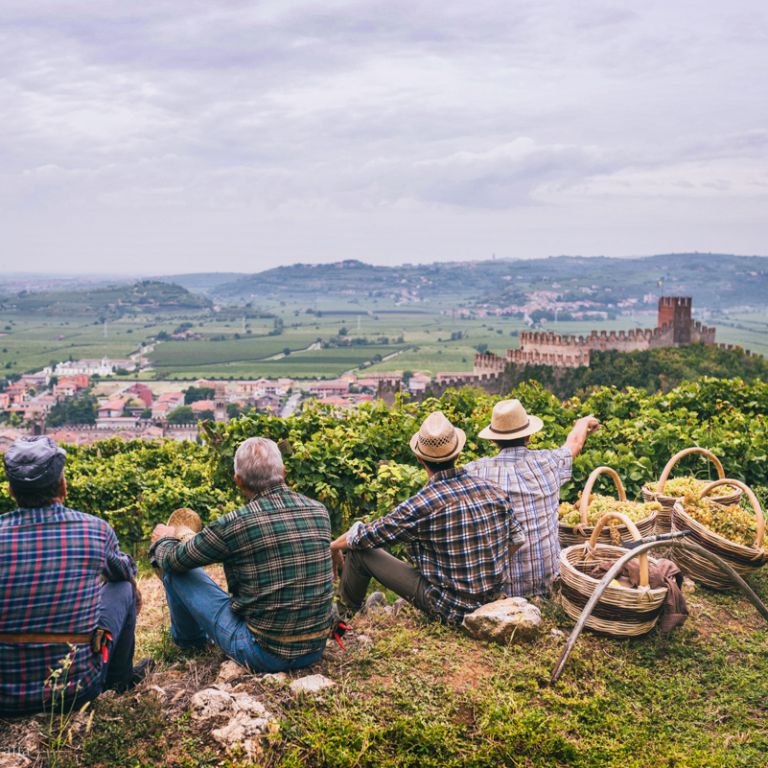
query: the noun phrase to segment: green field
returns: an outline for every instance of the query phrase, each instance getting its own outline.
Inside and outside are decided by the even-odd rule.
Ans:
[[[19,373],[35,370],[54,362],[85,357],[125,357],[162,332],[170,334],[183,323],[191,323],[190,331],[201,339],[156,342],[149,356],[153,368],[140,374],[140,379],[194,379],[202,377],[247,378],[285,376],[297,378],[332,377],[361,366],[373,371],[420,370],[432,373],[471,370],[477,347],[499,353],[518,345],[518,333],[526,328],[521,320],[513,318],[487,318],[459,319],[443,303],[410,305],[406,308],[373,300],[367,304],[319,299],[309,306],[281,303],[263,304],[257,311],[274,313],[278,320],[269,317],[238,317],[238,310],[157,313],[121,318],[105,326],[91,318],[56,316],[41,319],[39,314],[3,314],[0,325],[0,372]],[[706,322],[717,324],[719,341],[741,345],[760,354],[768,354],[768,312],[721,314]],[[592,330],[614,330],[653,326],[655,319],[650,313],[608,321],[562,322],[546,324],[546,329],[565,334],[585,334]],[[317,341],[339,343],[339,333],[368,342],[352,346],[311,348]]]

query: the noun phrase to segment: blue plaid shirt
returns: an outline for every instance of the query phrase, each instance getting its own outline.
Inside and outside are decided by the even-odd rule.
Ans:
[[[502,449],[496,456],[481,459],[466,465],[467,471],[474,476],[493,482],[509,494],[517,516],[525,534],[526,542],[510,559],[510,580],[507,591],[513,596],[530,596],[548,593],[559,571],[558,512],[560,487],[571,478],[573,457],[570,449],[564,446],[554,450],[534,450],[523,447]]]
[[[435,473],[425,487],[386,516],[367,524],[358,523],[348,532],[347,541],[350,548],[362,549],[379,547],[397,541],[406,543],[410,560],[429,583],[428,594],[436,613],[450,623],[460,623],[464,615],[497,598],[502,594],[507,575],[507,567],[509,547],[522,541],[522,531],[513,514],[509,499],[497,486],[469,475],[463,467]]]
[[[0,516],[0,633],[54,633],[71,634],[90,633],[98,624],[102,578],[111,581],[129,580],[136,574],[136,567],[131,557],[120,552],[115,531],[103,520],[56,504],[45,508],[19,509]],[[11,712],[35,708],[50,700],[51,690],[44,685],[52,670],[70,653],[67,644],[22,644],[0,643],[0,711]],[[87,689],[101,670],[101,656],[93,653],[88,645],[77,645],[67,679],[67,697],[79,690]]]

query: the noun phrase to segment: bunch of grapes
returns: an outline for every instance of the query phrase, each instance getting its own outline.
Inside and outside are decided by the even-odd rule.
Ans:
[[[587,517],[588,525],[594,526],[601,517],[608,512],[617,512],[625,514],[633,523],[649,517],[654,511],[658,511],[663,507],[657,502],[646,503],[629,501],[620,501],[616,498],[599,494],[592,494],[589,498]],[[581,520],[578,502],[574,504],[565,502],[560,505],[559,510],[560,521],[565,525],[573,527],[580,524]],[[608,522],[611,528],[622,524],[615,519]]]
[[[712,481],[694,478],[692,475],[685,477],[678,477],[667,480],[664,486],[663,495],[673,497],[700,497],[702,490]],[[725,485],[717,488],[712,493],[717,496],[729,496],[737,492],[738,489],[732,486]],[[658,482],[649,482],[645,486],[648,491],[655,493],[658,488]]]
[[[754,547],[757,531],[757,522],[754,513],[743,508],[737,504],[724,506],[716,503],[706,498],[689,497],[684,500],[685,511],[698,522],[714,533],[728,540],[746,547]]]

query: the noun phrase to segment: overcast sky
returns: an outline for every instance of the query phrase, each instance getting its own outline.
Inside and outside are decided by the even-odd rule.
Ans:
[[[0,12],[0,265],[4,271],[172,272],[259,269],[284,263],[358,258],[377,263],[576,254],[632,255],[691,250],[768,254],[768,14],[764,0],[647,0],[642,3],[558,0],[390,0],[241,2],[237,0],[3,0]]]

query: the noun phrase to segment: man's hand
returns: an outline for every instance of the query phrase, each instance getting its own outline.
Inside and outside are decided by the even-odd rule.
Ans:
[[[592,415],[588,415],[577,420],[566,439],[565,446],[569,448],[574,458],[582,449],[586,441],[588,435],[596,431],[600,426],[599,420]]]
[[[344,560],[344,556],[341,550],[335,550],[331,549],[332,563],[332,569],[334,577],[341,577],[343,569]]]
[[[591,434],[599,429],[601,425],[598,419],[592,415],[588,415],[580,419],[575,423],[578,425],[582,425],[586,431],[587,434]]]
[[[168,537],[176,538],[175,528],[162,524],[158,524],[151,533],[151,545],[156,544],[161,538]]]
[[[142,610],[143,604],[143,598],[135,579],[131,579],[131,583],[133,587],[136,609],[136,615],[138,616]]]
[[[343,552],[347,547],[347,535],[344,533],[331,543],[330,547],[332,559],[333,570],[334,576],[341,576],[344,559]]]

